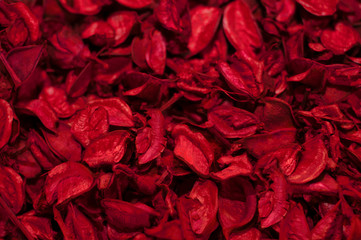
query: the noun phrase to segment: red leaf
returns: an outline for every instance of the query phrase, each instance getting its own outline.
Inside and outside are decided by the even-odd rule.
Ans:
[[[2,166],[0,169],[0,195],[9,207],[15,214],[19,212],[22,208],[25,200],[25,196],[24,187],[23,181],[19,174],[15,172],[12,168]]]
[[[215,34],[220,20],[221,14],[220,10],[215,7],[197,6],[190,11],[191,18],[192,32],[188,44],[188,48],[190,51],[190,55],[194,55],[198,53],[206,47],[210,42]]]
[[[133,120],[132,112],[130,108],[127,103],[119,98],[109,98],[105,99],[93,99],[89,100],[89,106],[92,108],[97,108],[101,107],[105,108],[108,113],[109,124],[112,125],[117,126],[128,127],[132,127],[134,123]]]
[[[0,149],[5,145],[7,144],[10,139],[12,132],[12,126],[14,117],[14,113],[11,107],[8,102],[2,99],[0,99]]]
[[[320,38],[322,43],[325,47],[326,49],[331,50],[334,54],[338,54],[339,55],[343,54],[354,46],[360,42],[360,36],[359,34],[353,27],[339,21],[336,25],[334,30],[332,29],[327,29],[323,31],[322,30],[321,38]]]
[[[149,67],[157,74],[162,75],[164,72],[166,61],[166,46],[165,41],[160,31],[154,30],[149,36],[150,38],[149,43],[146,50],[145,57],[146,60]]]
[[[208,119],[214,126],[219,132],[227,138],[241,138],[250,136],[254,134],[260,126],[260,123],[256,116],[249,112],[245,111],[245,110],[230,106],[220,106],[212,109],[208,114]]]
[[[320,136],[310,140],[304,144],[304,151],[300,160],[294,172],[287,178],[289,182],[294,183],[300,184],[308,182],[318,177],[323,171],[325,169],[328,156],[327,150]]]
[[[152,0],[115,0],[119,3],[127,7],[136,9],[143,8],[149,6],[152,2]]]
[[[67,162],[59,165],[55,167],[50,171],[48,173],[45,183],[45,191],[46,199],[49,204],[53,204],[57,198],[57,205],[76,197],[90,190],[93,184],[93,177],[91,172],[86,167],[79,163],[73,162]]]
[[[237,51],[244,51],[248,52],[253,50],[253,48],[260,48],[262,44],[262,38],[260,32],[254,19],[251,11],[248,5],[242,0],[237,0],[232,2],[227,5],[224,11],[223,24],[223,28],[225,32],[227,38],[233,46]]]
[[[84,152],[83,161],[87,163],[91,167],[98,167],[102,165],[113,164],[118,163],[123,157],[125,153],[127,144],[130,134],[126,131],[119,130],[117,131],[113,131],[98,138],[93,140],[87,147]]]
[[[177,8],[176,1],[177,0],[160,0],[159,4],[157,8],[155,8],[155,14],[158,20],[162,25],[164,27],[169,30],[171,30],[177,32],[181,32],[182,30],[180,18],[180,14]]]
[[[328,16],[334,14],[337,9],[338,0],[327,0],[323,1],[311,0],[295,0],[300,4],[309,12],[317,16]]]
[[[173,128],[172,135],[175,139],[175,143],[174,154],[183,161],[194,171],[198,174],[202,176],[207,176],[209,173],[210,167],[214,159],[214,154],[211,147],[209,143],[204,136],[200,133],[195,133],[190,130],[187,125],[178,125]]]
[[[36,67],[37,66],[43,51],[43,46],[41,45],[39,46],[35,45],[33,46],[29,46],[14,48],[10,51],[8,53],[6,57],[7,60],[9,64],[12,68],[20,80],[22,82],[26,81],[33,72]],[[23,60],[26,59],[26,61]]]

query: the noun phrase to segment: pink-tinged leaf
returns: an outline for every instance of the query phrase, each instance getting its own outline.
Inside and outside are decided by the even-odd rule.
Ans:
[[[210,167],[214,159],[214,155],[213,150],[210,144],[204,136],[200,133],[194,132],[190,130],[188,126],[184,125],[178,125],[173,128],[172,135],[175,139],[175,143],[174,154],[180,159],[184,162],[194,171],[198,174],[202,176],[207,176],[209,173]]]
[[[14,113],[10,105],[6,100],[0,99],[0,149],[7,144],[10,139],[12,132],[12,126],[14,117]]]
[[[98,240],[97,234],[97,230],[89,219],[74,205],[70,203],[68,207],[68,210],[67,215],[65,219],[65,223],[67,227],[71,233],[71,236],[75,237],[75,239],[80,240]]]
[[[81,150],[82,152],[81,145],[77,142],[76,142],[72,135],[68,126],[64,124],[59,124],[59,126],[55,131],[56,135],[43,130],[43,134],[50,148],[56,156],[65,161],[80,161],[81,159]]]
[[[278,149],[285,145],[287,145],[296,142],[296,129],[280,129],[282,130],[273,131],[269,133],[264,134],[260,134],[254,135],[243,140],[243,144],[244,146],[250,154],[257,158],[261,157],[265,154]]]
[[[38,117],[40,121],[44,124],[45,127],[51,130],[55,130],[58,120],[58,119],[56,115],[52,109],[50,107],[46,101],[36,99],[29,102],[24,105],[20,103],[18,107],[23,111],[24,109],[26,113],[27,112],[30,111],[30,113]]]
[[[149,38],[150,38],[145,55],[145,58],[148,65],[156,74],[162,75],[164,72],[166,61],[166,45],[165,40],[160,31],[154,30],[153,32],[149,34]]]
[[[159,214],[155,210],[148,206],[140,202],[136,203],[132,203],[123,201],[116,199],[103,199],[101,202],[103,208],[104,208],[106,216],[108,223],[115,227],[120,231],[127,231],[125,232],[141,230],[146,227],[151,227],[151,219]]]
[[[262,218],[261,221],[261,228],[267,228],[277,223],[282,220],[287,213],[289,207],[289,203],[287,200],[287,182],[285,178],[278,170],[274,170],[270,176],[273,181],[271,187],[273,191],[267,193],[272,193],[260,198],[258,207],[260,212],[264,211],[265,204],[270,204],[267,202],[271,200],[270,212],[267,214],[260,214]]]
[[[316,225],[312,230],[312,240],[317,240],[330,239],[341,240],[342,238],[342,227],[343,217],[339,208],[340,208],[340,202],[339,202],[331,208],[327,213]]]
[[[84,151],[83,160],[85,162],[91,167],[98,167],[102,165],[111,165],[119,162],[123,157],[126,151],[127,144],[130,134],[126,131],[121,130],[117,130],[101,136],[91,142]]]
[[[88,146],[91,141],[96,138],[107,132],[109,128],[108,116],[108,112],[102,107],[95,108],[87,107],[86,109],[78,111],[70,120],[71,127],[71,131],[76,140],[78,140],[84,147]]]
[[[253,114],[245,110],[231,106],[220,106],[212,109],[208,114],[208,119],[213,125],[221,134],[227,138],[241,138],[250,136],[254,134],[260,126],[260,122],[257,117]]]
[[[282,240],[311,240],[311,233],[302,205],[299,203],[297,204],[293,202],[287,214],[280,224],[281,225],[280,230],[280,234],[279,239]]]
[[[145,229],[145,233],[148,235],[157,239],[164,239],[173,240],[184,239],[184,238],[181,227],[180,220],[172,220],[172,221],[161,223],[157,226],[153,228],[147,229]]]
[[[134,25],[137,21],[138,17],[136,12],[130,11],[118,11],[120,12],[115,12],[110,15],[107,19],[107,22],[114,31],[114,41],[112,45],[116,46],[124,42],[128,37]]]
[[[192,32],[188,44],[188,48],[190,51],[190,55],[194,55],[198,53],[202,50],[209,44],[216,32],[220,19],[221,15],[221,11],[215,7],[197,6],[190,11],[191,19]]]
[[[137,9],[143,8],[149,6],[154,1],[150,0],[115,0],[119,3],[125,6],[130,8]]]
[[[19,174],[15,172],[12,168],[2,166],[0,169],[0,195],[9,207],[15,214],[17,213],[22,209],[25,199],[24,184],[22,179]]]
[[[12,68],[20,80],[22,82],[26,81],[32,73],[37,65],[39,61],[43,51],[43,46],[41,45],[39,46],[35,45],[33,46],[29,46],[14,48],[10,51],[8,53],[6,57],[7,60],[9,64]],[[26,61],[23,60],[26,59]]]
[[[328,155],[327,150],[323,141],[320,136],[315,138],[308,141],[304,144],[304,151],[298,164],[294,172],[287,178],[289,182],[299,184],[305,183],[310,181],[318,177],[322,173],[326,166]]]
[[[46,200],[49,204],[53,204],[57,199],[57,204],[60,204],[66,201],[76,197],[90,190],[93,184],[93,176],[91,171],[80,163],[72,162],[65,162],[55,167],[50,171],[48,173],[45,183],[45,190]]]
[[[180,14],[177,9],[176,0],[160,0],[159,4],[157,8],[155,8],[155,14],[158,20],[162,25],[165,28],[169,30],[177,32],[181,32],[182,30],[180,18]]]
[[[332,15],[336,12],[337,8],[337,3],[338,5],[339,0],[326,0],[322,1],[312,0],[296,0],[296,2],[297,2],[303,6],[307,11],[317,16],[327,16]]]
[[[52,228],[51,220],[49,218],[41,217],[30,215],[24,215],[19,217],[20,222],[21,222],[31,235],[36,239],[41,239],[54,240],[55,238],[56,233]]]
[[[244,175],[246,176],[252,173],[253,167],[246,153],[241,155],[235,157],[231,156],[223,156],[217,160],[218,165],[223,169],[217,172],[213,172],[209,175],[213,178],[221,181],[229,179],[233,177]]]
[[[255,20],[249,7],[243,0],[237,0],[232,2],[227,5],[224,11],[223,24],[223,28],[227,38],[233,46],[237,51],[243,51],[248,52],[253,50],[253,48],[260,48],[262,44],[262,38],[259,30]]]
[[[95,99],[89,100],[89,106],[92,108],[96,108],[103,107],[108,113],[109,124],[111,125],[125,127],[132,127],[134,124],[133,119],[132,112],[130,108],[127,103],[119,98],[109,98],[105,99]]]
[[[264,125],[264,130],[270,131],[287,128],[295,128],[293,117],[293,112],[290,105],[282,100],[275,98],[266,97],[260,104],[256,109],[254,113],[260,120]]]
[[[151,161],[160,156],[164,149],[166,144],[165,131],[164,118],[162,114],[159,110],[149,110],[148,113],[151,118],[149,121],[150,129],[148,128],[143,129],[137,136],[136,140],[136,144],[137,150],[140,154],[138,158],[138,164],[145,164]],[[146,144],[146,146],[143,145]]]
[[[322,43],[325,47],[326,49],[330,50],[335,54],[339,55],[343,54],[354,46],[360,42],[360,36],[358,32],[353,27],[341,22],[339,22],[335,25],[335,29],[327,29],[323,31],[322,30],[321,38],[320,38]]]
[[[257,86],[255,77],[252,71],[248,65],[240,61],[230,66],[227,62],[219,62],[217,66],[218,71],[224,76],[224,78],[231,89],[245,96],[245,97],[256,98],[260,95],[260,91]]]
[[[233,239],[229,237],[232,231],[236,229],[244,226],[252,220],[256,211],[257,207],[257,199],[255,190],[250,182],[246,179],[238,177],[221,182],[221,187],[219,195],[219,212],[218,216],[220,224],[221,224],[223,233],[226,239]]]

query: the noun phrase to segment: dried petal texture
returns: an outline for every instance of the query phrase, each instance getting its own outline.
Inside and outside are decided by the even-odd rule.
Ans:
[[[144,204],[140,203],[132,203],[119,200],[115,199],[103,199],[101,202],[103,208],[104,208],[107,219],[109,223],[116,228],[119,232],[125,231],[127,232],[140,230],[146,227],[151,227],[151,220],[153,216],[157,216],[159,214],[155,210],[148,206]]]
[[[280,234],[279,239],[282,240],[311,240],[311,233],[302,205],[300,204],[293,203],[285,218],[283,219],[281,223]]]
[[[62,68],[67,69],[71,69],[75,67],[84,67],[87,61],[90,56],[90,51],[81,39],[80,35],[71,28],[65,25],[60,31],[50,36],[49,41],[48,53],[52,57],[52,61],[57,65]]]
[[[239,232],[238,231],[231,234],[230,238],[228,239],[233,240],[251,240],[249,239],[256,240],[261,240],[261,233],[258,229],[254,228],[249,229],[243,230]]]
[[[96,108],[103,107],[108,113],[109,124],[111,125],[125,127],[132,127],[134,124],[133,119],[132,112],[130,108],[127,103],[119,98],[109,98],[105,99],[94,99],[89,101],[89,106],[92,108]]]
[[[195,55],[205,48],[211,41],[216,32],[221,16],[221,12],[218,8],[214,7],[201,6],[197,6],[190,11],[192,31],[188,44],[188,48],[191,55]]]
[[[9,64],[18,77],[21,82],[23,82],[28,79],[33,72],[36,67],[37,66],[42,54],[43,50],[43,46],[39,46],[35,45],[33,46],[28,46],[14,48],[8,52],[6,58]],[[26,61],[23,60],[26,59]]]
[[[71,1],[63,0],[59,0],[60,4],[68,11],[71,13],[77,14],[92,15],[97,14],[101,9],[104,4],[105,3],[109,1],[105,0],[103,4],[102,1],[90,0],[77,0]]]
[[[333,53],[338,55],[343,54],[357,44],[360,43],[360,36],[359,34],[353,27],[346,24],[342,22],[338,22],[335,26],[335,28],[333,29],[327,29],[323,31],[322,30],[321,38],[320,38],[322,43],[326,49],[331,50]]]
[[[84,40],[88,38],[94,45],[99,46],[103,46],[111,43],[114,38],[115,32],[113,28],[105,21],[101,20],[97,21],[93,21],[95,22],[86,23],[85,25],[82,25],[82,29],[81,36]]]
[[[65,161],[80,161],[81,159],[81,150],[82,152],[81,146],[73,137],[69,127],[64,124],[60,124],[58,128],[56,130],[56,134],[53,134],[43,130],[43,134],[50,148],[56,156],[57,156]]]
[[[356,240],[361,238],[361,220],[356,215],[352,217],[351,222],[351,229],[350,234],[347,239],[348,240]]]
[[[177,8],[176,1],[177,0],[160,0],[159,4],[157,8],[155,8],[155,14],[158,20],[162,25],[165,28],[169,30],[177,32],[181,32],[182,31],[180,18],[180,14]]]
[[[253,48],[260,48],[263,41],[259,30],[255,20],[249,7],[243,0],[237,0],[232,2],[227,5],[224,11],[223,24],[223,29],[229,41],[237,51],[243,51],[248,52],[253,50]]]
[[[194,185],[192,190],[189,195],[189,198],[195,200],[196,203],[193,208],[189,210],[190,225],[194,233],[198,235],[203,235],[208,236],[217,228],[218,224],[217,220],[218,204],[218,189],[215,183],[209,180],[202,182],[196,182]]]
[[[310,181],[318,177],[323,171],[325,169],[328,157],[328,152],[320,136],[315,138],[310,140],[303,145],[304,149],[305,149],[299,162],[294,172],[287,178],[289,182],[299,184],[305,183]]]
[[[337,5],[339,1],[340,0],[326,0],[322,1],[312,0],[296,0],[296,2],[297,2],[303,6],[307,11],[317,16],[327,16],[331,15],[335,13],[337,9]]]
[[[108,112],[102,107],[94,108],[96,107],[87,107],[86,109],[78,111],[70,120],[71,124],[71,131],[76,140],[78,140],[84,147],[88,146],[91,141],[92,140],[104,134],[108,131],[109,127],[108,116]]]
[[[188,126],[184,125],[178,125],[173,128],[172,135],[175,139],[175,143],[174,154],[180,159],[184,162],[194,171],[198,174],[202,176],[207,176],[209,173],[210,167],[214,159],[214,155],[213,150],[210,144],[204,136],[200,133],[194,132],[190,130]]]
[[[14,117],[14,113],[10,105],[6,100],[0,99],[0,149],[5,145],[7,144],[11,136],[12,132],[12,126]]]
[[[24,187],[23,181],[19,174],[15,172],[12,168],[2,166],[0,169],[0,195],[9,207],[14,213],[18,213],[21,210],[25,200],[25,196]]]
[[[110,15],[107,19],[107,22],[114,31],[114,41],[113,46],[116,46],[124,42],[128,37],[134,25],[137,21],[137,13],[132,11],[118,11],[120,12],[115,12]]]
[[[162,223],[157,226],[153,228],[147,229],[145,229],[145,233],[148,235],[157,239],[164,239],[173,240],[184,239],[184,238],[181,227],[180,220],[173,220],[163,223]]]
[[[152,2],[152,0],[115,0],[119,3],[125,6],[130,8],[137,9],[143,8],[149,6]]]
[[[223,76],[230,88],[238,93],[247,97],[253,98],[257,98],[259,96],[260,92],[257,85],[252,71],[249,66],[244,63],[240,62],[236,66],[230,65],[226,62],[218,62],[218,70]]]
[[[289,203],[287,200],[287,182],[284,176],[277,170],[276,170],[271,173],[271,178],[273,182],[271,186],[273,193],[271,197],[272,198],[272,202],[271,211],[267,216],[262,219],[261,220],[261,227],[263,228],[267,228],[277,223],[283,219],[283,218],[287,213],[289,207]],[[259,201],[259,211],[263,210],[264,204],[261,204],[264,199],[261,198]]]
[[[238,177],[239,178],[234,178],[221,182],[221,188],[219,194],[219,211],[218,218],[222,228],[223,233],[226,239],[233,239],[229,237],[230,233],[237,228],[242,227],[251,221],[253,218],[257,208],[257,199],[255,190],[250,182],[246,179]]]
[[[93,184],[93,177],[92,172],[82,164],[74,162],[67,162],[59,165],[53,168],[52,170],[48,172],[45,183],[45,192],[46,200],[49,204],[53,204],[57,199],[57,204],[60,204],[66,201],[76,197],[90,190]]]
[[[230,106],[220,106],[211,110],[208,114],[208,119],[213,125],[224,137],[229,138],[242,138],[250,136],[254,134],[260,126],[260,122],[257,117],[253,114],[245,110],[238,108]]]
[[[263,134],[257,134],[244,139],[243,144],[244,146],[250,154],[257,158],[261,157],[265,154],[278,149],[284,146],[296,142],[296,129],[280,129],[282,130],[273,131],[269,133]]]
[[[73,115],[77,109],[78,107],[74,104],[70,104],[68,101],[66,93],[64,89],[49,86],[44,88],[43,89],[39,96],[39,99],[44,101],[48,103],[54,111],[59,118],[67,118]]]
[[[253,167],[246,153],[235,157],[231,156],[223,156],[217,160],[217,162],[222,169],[223,167],[223,169],[217,172],[212,172],[210,175],[212,178],[223,181],[224,180],[230,179],[230,178],[242,175],[245,176],[250,175],[253,169]]]
[[[25,106],[20,105],[19,107],[25,109],[29,111],[33,114],[38,117],[45,127],[51,130],[55,129],[58,122],[58,118],[54,112],[50,107],[47,102],[37,99],[29,102],[24,105]]]
[[[303,184],[295,184],[291,186],[290,187],[290,191],[291,189],[293,193],[299,194],[297,193],[305,193],[307,194],[312,193],[316,194],[333,195],[337,195],[337,193],[340,187],[336,180],[331,177],[330,175],[326,174],[319,180],[320,181]]]
[[[150,38],[145,55],[146,60],[149,67],[157,74],[162,75],[164,72],[166,61],[166,45],[165,40],[163,36],[160,31],[154,30],[149,36]]]
[[[270,131],[287,128],[295,128],[293,117],[293,112],[289,104],[279,99],[267,97],[268,98],[264,98],[264,105],[260,104],[257,108],[254,113],[260,120],[264,125],[264,130]]]
[[[71,234],[71,236],[78,240],[96,240],[98,239],[97,235],[97,231],[90,220],[74,205],[69,203],[67,215],[65,219],[65,222],[66,226]]]
[[[25,24],[29,33],[29,37],[31,42],[35,42],[40,36],[40,34],[39,21],[36,15],[30,10],[28,6],[21,2],[17,2],[13,4],[11,4],[11,6],[16,13],[21,17]]]
[[[150,114],[151,119],[149,120],[149,124],[152,128],[146,128],[137,135],[136,142],[137,150],[140,154],[138,158],[138,164],[145,164],[151,161],[160,156],[165,148],[166,142],[166,138],[164,137],[165,133],[165,128],[164,118],[162,114],[159,110],[152,110],[154,109],[148,111],[149,116]]]
[[[340,209],[340,202],[339,202],[329,210],[325,216],[320,220],[312,230],[312,240],[317,240],[330,239],[341,240],[342,238],[342,227],[343,215],[342,217],[339,207]]]
[[[98,167],[102,165],[111,165],[119,162],[123,157],[125,153],[127,145],[128,140],[130,135],[127,131],[117,130],[104,135],[92,141],[87,147],[84,152],[83,161],[87,163],[91,167]]]
[[[43,240],[44,239],[50,240],[54,240],[56,232],[52,229],[51,220],[48,218],[29,215],[24,215],[19,217],[19,220],[34,238]]]

